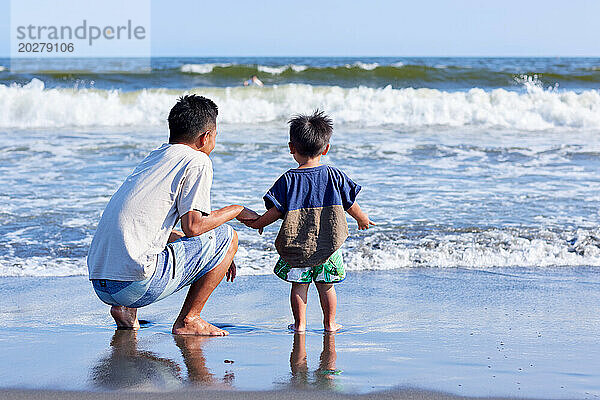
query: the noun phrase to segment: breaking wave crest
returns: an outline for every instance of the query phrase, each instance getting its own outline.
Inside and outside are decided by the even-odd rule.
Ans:
[[[524,130],[544,130],[556,127],[600,129],[600,90],[588,90],[580,92],[544,89],[534,80],[523,78],[525,90],[520,92],[497,89],[489,91],[477,88],[466,91],[451,92],[434,89],[394,89],[389,86],[384,88],[321,86],[293,84],[260,88],[231,87],[227,88],[198,88],[187,91],[171,89],[146,89],[128,92],[113,90],[66,88],[46,89],[43,81],[35,79],[24,85],[0,85],[0,128],[25,128],[160,125],[165,123],[167,114],[179,95],[186,93],[197,93],[212,98],[219,106],[221,123],[261,123],[286,121],[292,113],[309,111],[316,108],[322,108],[332,115],[336,123],[368,126],[395,125],[406,127],[449,126],[454,127],[467,126],[509,128]]]

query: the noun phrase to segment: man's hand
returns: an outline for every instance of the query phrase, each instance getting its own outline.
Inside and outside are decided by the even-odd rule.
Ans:
[[[185,237],[184,233],[176,230],[172,230],[168,239],[167,243],[171,243],[184,237]]]
[[[235,263],[234,264],[233,260],[226,274],[226,277],[227,281],[233,282],[236,276],[236,268],[237,270]]]

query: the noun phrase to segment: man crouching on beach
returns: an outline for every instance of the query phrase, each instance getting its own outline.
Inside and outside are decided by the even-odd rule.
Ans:
[[[214,102],[204,97],[189,95],[180,98],[169,114],[169,142],[154,150],[140,163],[112,197],[105,209],[90,247],[87,260],[90,280],[98,297],[105,303],[112,306],[111,313],[119,329],[140,329],[136,309],[158,301],[190,284],[186,299],[172,329],[172,334],[222,336],[229,333],[203,320],[200,314],[208,298],[225,276],[233,282],[236,274],[236,267],[233,261],[238,245],[237,233],[224,223],[235,218],[244,221],[255,219],[257,215],[240,205],[232,205],[211,212],[210,195],[213,173],[211,161],[208,156],[214,148],[217,134],[216,121],[218,110]],[[183,232],[172,230],[180,218]]]

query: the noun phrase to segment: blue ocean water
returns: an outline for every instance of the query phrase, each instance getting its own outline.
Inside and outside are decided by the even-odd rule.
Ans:
[[[10,73],[10,60],[0,60],[0,276],[86,274],[85,256],[99,217],[110,196],[144,156],[167,139],[166,115],[180,94],[196,93],[211,97],[220,106],[218,146],[212,156],[215,170],[212,195],[214,208],[237,202],[262,211],[262,195],[283,171],[295,166],[287,150],[287,120],[292,114],[320,108],[332,115],[335,125],[331,151],[324,161],[340,168],[364,187],[358,201],[378,224],[377,228],[361,233],[350,220],[351,236],[343,249],[349,270],[409,268],[415,266],[493,268],[500,266],[600,266],[599,194],[600,182],[600,59],[476,58],[153,58],[150,73],[104,73],[97,66],[106,60],[72,60],[72,72],[44,69],[44,60],[36,61],[37,73]],[[273,245],[278,226],[269,227],[263,236],[237,224],[241,240],[238,262],[241,274],[269,274],[276,258]],[[243,87],[242,82],[255,74],[264,82],[265,87]]]

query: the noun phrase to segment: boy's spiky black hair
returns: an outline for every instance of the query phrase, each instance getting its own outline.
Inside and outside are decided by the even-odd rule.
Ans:
[[[331,118],[322,111],[317,109],[311,115],[299,114],[292,117],[288,122],[290,126],[290,141],[299,154],[310,157],[314,157],[322,153],[325,149],[331,137],[333,130],[333,122]]]

